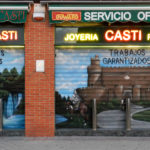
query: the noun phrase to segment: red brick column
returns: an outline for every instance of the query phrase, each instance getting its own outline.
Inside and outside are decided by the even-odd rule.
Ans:
[[[48,11],[46,14],[46,18],[45,22],[33,22],[32,20],[33,10],[33,6],[32,9],[28,15],[27,20],[25,24],[25,135],[28,136],[36,137],[40,136],[41,137],[54,136],[54,130],[55,126],[54,124],[55,120],[54,113],[54,27],[50,26],[48,16]],[[45,72],[43,73],[36,72],[36,60],[45,60]]]

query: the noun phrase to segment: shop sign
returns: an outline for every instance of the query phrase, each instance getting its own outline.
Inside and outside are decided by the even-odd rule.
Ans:
[[[18,40],[18,31],[16,30],[3,30],[0,34],[0,41],[2,41],[5,40],[3,41],[15,40],[15,41]]]
[[[100,27],[82,27],[76,28],[78,27],[68,28],[59,28],[61,27],[56,28],[56,32],[55,41],[56,45],[61,45],[65,44],[74,45],[88,45],[91,43],[97,45],[115,45],[117,44],[122,45],[125,43],[134,44],[145,43],[148,45],[150,45],[150,31],[149,27],[125,27],[106,27],[102,26]]]
[[[67,21],[80,21],[81,19],[81,12],[52,12],[52,20],[56,20],[56,21],[60,20]]]
[[[111,42],[115,41],[113,42],[118,41],[142,41],[142,30],[133,30],[135,29],[131,30],[133,29],[129,30],[127,29],[120,31],[122,30],[117,30],[115,31],[111,29],[110,30],[106,30],[105,34],[104,32],[105,40],[109,42],[109,41]]]
[[[98,10],[99,11],[91,10],[82,10],[80,11],[49,11],[49,15],[50,23],[60,23],[64,21],[72,21],[91,22],[104,22],[102,21],[111,22],[118,22],[116,21],[122,22],[126,22],[130,21],[135,22],[139,22],[143,21],[146,22],[150,22],[150,11],[148,10],[113,10],[104,10],[106,11]]]
[[[88,33],[78,33],[80,34],[74,33],[69,33],[71,34],[66,34],[66,37],[64,37],[65,42],[66,41],[98,41],[99,39],[97,34],[95,33],[96,34]]]
[[[24,45],[24,29],[22,25],[20,25],[16,27],[14,26],[5,26],[7,27],[3,26],[0,26],[0,45]]]
[[[24,23],[26,20],[27,15],[27,11],[25,10],[0,10],[0,22],[4,22],[8,21],[14,23]]]
[[[130,21],[136,22],[143,21],[150,22],[150,11],[85,11],[81,12],[83,13],[83,22],[90,21],[103,22],[101,21],[114,22],[119,21],[123,22]]]

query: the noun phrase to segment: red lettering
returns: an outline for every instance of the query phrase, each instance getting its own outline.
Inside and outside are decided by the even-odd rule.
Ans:
[[[143,40],[142,39],[142,32],[143,31],[139,30],[139,41]]]
[[[114,31],[112,30],[107,30],[105,33],[105,39],[108,41],[112,41],[114,37],[113,34],[114,36]]]
[[[9,39],[12,40],[14,39],[14,35],[15,31],[8,31],[9,35]]]
[[[122,35],[120,31],[121,30],[117,30],[116,35],[115,33],[114,41],[118,40],[122,41]]]
[[[10,17],[10,20],[17,20],[17,16],[15,12],[16,11],[12,11],[12,13]]]
[[[7,11],[6,11],[4,20],[10,20],[9,19],[9,15]],[[6,18],[7,16],[7,19]]]
[[[8,32],[6,31],[2,31],[2,40],[8,40],[9,39]]]
[[[122,30],[117,30],[115,31],[111,30],[107,30],[104,35],[106,41],[111,42],[122,41],[120,42],[125,41],[141,41],[142,39],[142,31],[140,30],[129,30],[128,29],[121,31]]]
[[[136,37],[137,37],[138,30],[131,30],[131,33],[133,33],[132,36],[132,40],[135,41],[136,41]]]
[[[18,33],[19,32],[15,31],[15,40],[18,40]]]
[[[0,16],[0,20],[4,20],[4,11],[2,9],[0,12],[1,18]]]
[[[12,40],[18,40],[18,32],[16,31],[7,31],[5,30],[1,32],[0,36],[0,40],[5,40],[3,41]]]
[[[130,31],[128,30],[124,30],[123,35],[124,33],[123,40],[125,41],[129,41],[131,37],[130,35]]]

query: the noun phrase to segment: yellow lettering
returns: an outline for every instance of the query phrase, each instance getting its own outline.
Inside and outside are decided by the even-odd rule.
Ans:
[[[86,34],[86,40],[89,40],[90,42],[91,38],[91,34]]]
[[[84,34],[80,34],[80,41],[84,41],[85,39],[85,38]]]
[[[94,34],[93,39],[93,41],[98,41],[99,40],[97,34]]]
[[[64,38],[65,41],[98,41],[99,39],[98,35],[95,33],[96,34],[84,33],[78,33],[80,34],[74,33],[68,33],[70,34],[66,34]]]
[[[150,33],[148,34],[147,35],[147,39],[149,42],[150,38]]]

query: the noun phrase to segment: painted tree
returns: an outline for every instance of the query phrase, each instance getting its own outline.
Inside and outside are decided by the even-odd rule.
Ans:
[[[16,78],[19,76],[17,69],[15,67],[11,69],[10,72],[11,77]]]

